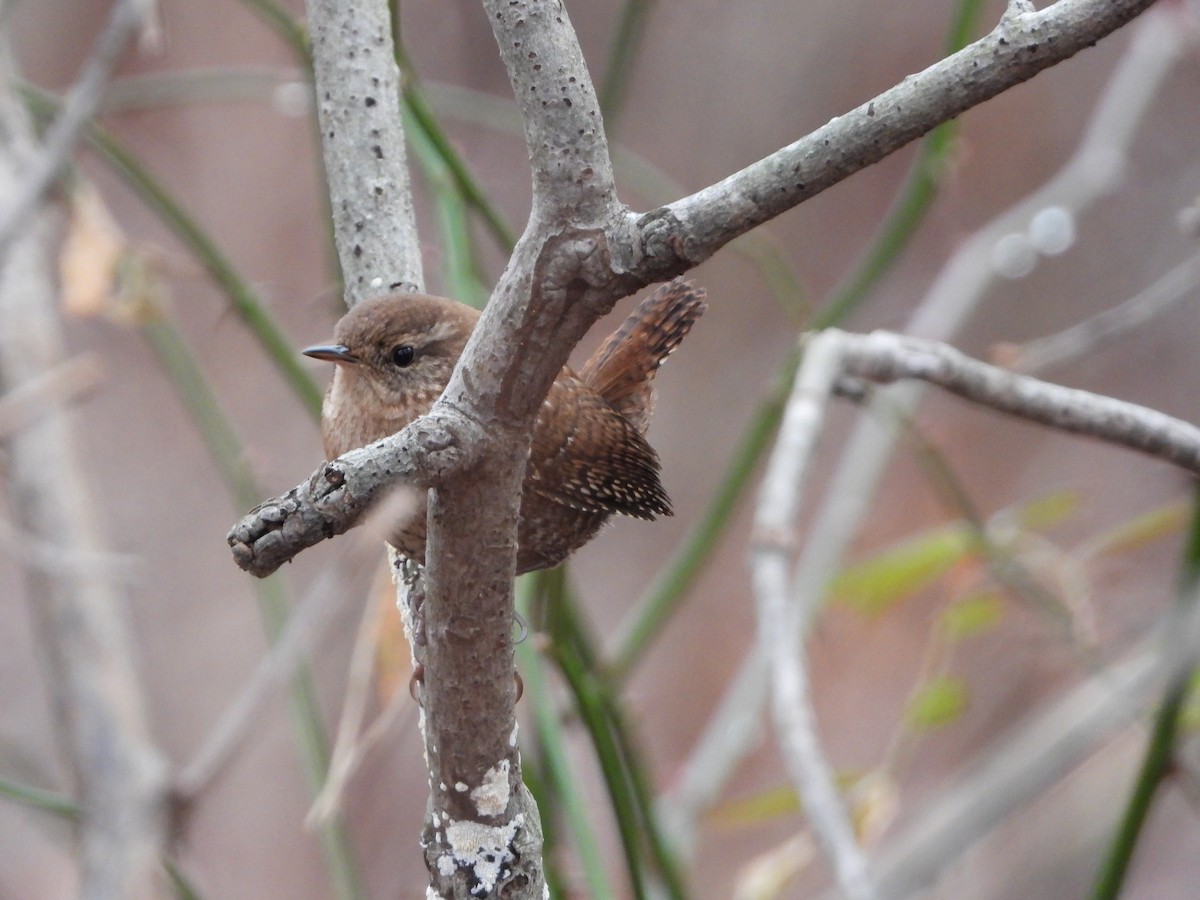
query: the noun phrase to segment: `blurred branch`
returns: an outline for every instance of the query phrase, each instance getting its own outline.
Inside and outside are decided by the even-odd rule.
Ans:
[[[927,68],[790,145],[700,191],[643,215],[629,214],[637,235],[637,271],[646,281],[674,276],[701,262],[733,238],[795,206],[883,158],[937,126],[1087,48],[1149,8],[1155,0],[1059,0],[1039,12],[1029,4],[1012,5],[991,34]]]
[[[1189,297],[1200,285],[1200,252],[1184,260],[1156,281],[1119,305],[1105,310],[1062,331],[1017,345],[1007,344],[997,348],[998,361],[1020,372],[1034,373],[1078,359],[1123,337]]]
[[[1127,48],[1095,108],[1078,148],[1056,176],[974,233],[942,269],[930,291],[915,309],[905,329],[910,333],[949,342],[999,277],[992,265],[993,248],[1006,235],[1024,232],[1037,211],[1057,205],[1075,216],[1112,190],[1127,170],[1126,161],[1144,115],[1183,51],[1189,33],[1179,22],[1180,10],[1166,6],[1147,15],[1134,31]],[[802,598],[806,629],[867,510],[899,435],[901,416],[869,413],[862,416],[842,453],[812,522],[792,579],[793,591]],[[746,657],[688,761],[680,787],[671,798],[675,821],[685,828],[708,803],[755,742],[753,723],[759,719],[768,688],[766,660],[754,649]],[[889,408],[910,415],[924,394],[924,385],[906,384],[887,389]]]
[[[177,235],[202,264],[224,292],[230,304],[265,351],[295,395],[314,418],[319,416],[322,394],[309,372],[301,364],[294,347],[270,313],[263,300],[201,225],[166,188],[153,177],[141,161],[122,144],[98,126],[90,125],[87,131],[89,142],[102,158]],[[22,96],[36,115],[45,117],[55,108],[57,100],[28,84],[21,87]]]
[[[1200,648],[1200,606],[1193,595],[1121,661],[1112,664],[1029,718],[1020,730],[936,801],[877,856],[875,870],[883,894],[898,899],[917,893],[1014,810],[1040,796],[1093,752],[1096,745],[1140,716],[1150,696],[1163,682],[1175,684],[1195,665]]]
[[[829,860],[843,895],[858,900],[877,896],[852,824],[838,796],[832,768],[824,756],[817,735],[798,611],[789,583],[789,563],[803,487],[822,429],[827,403],[842,366],[838,345],[825,337],[838,332],[827,331],[810,340],[802,368],[786,408],[778,437],[760,488],[751,565],[757,603],[759,646],[769,661],[772,677],[774,717],[784,758],[798,795],[803,798],[804,812]]]
[[[103,373],[103,365],[98,356],[90,354],[69,359],[44,372],[36,374],[24,383],[0,396],[0,441],[36,422],[48,410],[63,407],[80,396],[91,391],[100,383]]]
[[[192,801],[225,771],[261,719],[264,708],[279,688],[295,677],[307,661],[307,655],[345,610],[355,592],[348,589],[356,573],[368,568],[381,543],[380,533],[367,527],[335,564],[326,567],[288,617],[286,624],[276,637],[267,656],[261,661],[243,687],[241,693],[228,708],[201,747],[175,779],[175,795],[184,803]]]
[[[236,506],[244,505],[259,495],[241,438],[174,323],[164,316],[142,323],[142,333],[158,357],[201,436]],[[322,790],[329,764],[323,720],[310,669],[294,654],[286,660],[293,676],[291,698],[297,743],[307,778],[314,793]],[[217,773],[242,736],[231,712],[185,772],[175,790],[186,799],[198,792]],[[322,822],[320,833],[336,896],[355,899],[364,895],[347,833],[341,821]],[[279,579],[269,579],[255,584],[260,612],[269,641],[276,641],[290,619],[292,605],[285,584]],[[266,699],[267,691],[259,684],[256,703]],[[255,703],[244,702],[243,707],[255,707]]]
[[[25,168],[10,199],[0,211],[0,253],[4,253],[20,229],[28,224],[31,216],[72,155],[85,127],[97,109],[111,74],[125,45],[153,8],[155,0],[115,0],[104,28],[96,40],[78,80],[67,95],[60,112],[45,134],[42,146],[37,155],[21,162]]]
[[[1119,896],[1138,841],[1150,812],[1154,797],[1163,781],[1174,771],[1177,736],[1183,724],[1181,720],[1186,701],[1193,691],[1194,671],[1182,671],[1178,677],[1168,683],[1164,697],[1157,712],[1144,759],[1123,816],[1101,869],[1094,896],[1098,900],[1115,900]],[[1195,590],[1200,577],[1200,491],[1194,491],[1191,530],[1184,551],[1181,594],[1177,614],[1182,617],[1195,614],[1194,605],[1200,602]]]
[[[52,564],[26,566],[31,609],[46,664],[46,676],[78,793],[82,874],[78,896],[92,900],[147,900],[158,895],[158,858],[166,840],[166,763],[149,738],[147,719],[132,662],[136,655],[126,630],[124,602],[102,568]],[[7,494],[12,500],[16,522],[40,542],[52,543],[67,557],[96,555],[101,543],[73,423],[65,412],[49,407],[36,420],[7,438]],[[40,222],[31,205],[22,234],[11,233],[0,285],[0,388],[18,390],[62,365],[65,354]],[[25,109],[14,92],[10,65],[6,56],[0,76],[0,120],[4,139],[0,151],[0,193],[15,192],[25,176],[23,163],[38,153]]]

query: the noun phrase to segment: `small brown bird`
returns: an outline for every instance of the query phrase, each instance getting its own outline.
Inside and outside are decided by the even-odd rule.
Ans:
[[[652,410],[654,374],[706,308],[703,291],[678,279],[663,286],[639,304],[618,329],[597,349],[578,374],[564,366],[538,413],[523,488],[518,535],[517,573],[555,566],[590,539],[614,512],[649,520],[672,513],[669,499],[659,479],[660,462],[644,436]],[[362,301],[336,324],[334,343],[306,348],[304,354],[338,364],[323,404],[322,431],[325,451],[330,459],[397,432],[428,411],[446,386],[480,312],[454,300],[424,295],[398,294]],[[405,557],[424,562],[426,524],[423,503],[419,512],[397,526],[390,541]]]

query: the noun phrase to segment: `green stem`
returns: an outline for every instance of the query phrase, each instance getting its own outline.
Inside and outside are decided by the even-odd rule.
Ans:
[[[547,607],[552,613],[552,632],[558,664],[582,673],[587,679],[579,686],[564,667],[564,675],[575,691],[579,708],[602,763],[612,754],[613,777],[619,782],[608,781],[610,793],[618,789],[620,801],[630,807],[635,818],[631,823],[618,817],[623,840],[636,841],[638,848],[637,858],[640,863],[644,851],[640,849],[643,841],[669,898],[680,900],[688,895],[678,863],[668,846],[658,822],[645,765],[619,702],[612,688],[597,674],[598,655],[595,644],[579,614],[563,573],[561,569],[549,573]],[[588,719],[589,713],[595,713],[595,726]],[[595,709],[583,710],[583,702],[590,704]],[[631,825],[634,829],[628,836],[623,832]],[[614,809],[619,797],[613,793]],[[603,735],[596,732],[596,727],[603,729]]]
[[[307,64],[310,57],[309,40],[307,30],[283,5],[272,0],[242,0],[243,4],[255,13],[276,32],[279,37],[290,47],[296,56]]]
[[[529,639],[517,646],[517,654],[530,706],[533,711],[537,738],[547,778],[552,785],[571,832],[581,863],[588,896],[597,900],[616,897],[597,839],[587,805],[579,789],[579,781],[573,771],[543,660]],[[534,594],[540,590],[539,572],[518,580],[519,607],[528,617]],[[550,807],[539,804],[546,817]]]
[[[610,139],[616,133],[619,116],[622,110],[651,11],[655,0],[626,0],[611,47],[598,97],[604,120],[605,130]]]
[[[1144,758],[1127,805],[1102,866],[1093,895],[1096,900],[1115,900],[1120,894],[1139,839],[1146,822],[1159,786],[1172,772],[1176,740],[1184,707],[1192,686],[1191,672],[1169,684],[1155,719]],[[1192,524],[1184,552],[1180,593],[1181,602],[1191,601],[1200,578],[1200,487],[1194,495]]]
[[[0,778],[0,796],[32,808],[51,813],[64,818],[75,819],[78,815],[78,805],[71,799],[57,792],[15,782]]]
[[[776,377],[774,386],[755,412],[736,451],[734,460],[701,518],[647,594],[634,609],[612,655],[612,669],[618,678],[626,678],[700,575],[733,518],[733,514],[777,428],[802,356],[795,350],[788,355]],[[921,143],[921,148],[898,197],[862,259],[826,305],[814,317],[810,327],[815,330],[838,325],[866,301],[875,285],[898,259],[931,206],[953,145],[956,123],[950,121],[933,130]],[[951,51],[965,44],[973,32],[981,4],[980,0],[960,0],[948,37]]]
[[[406,135],[432,191],[442,237],[444,279],[448,295],[479,309],[487,301],[488,294],[476,266],[473,241],[466,212],[464,198],[444,159],[430,141],[426,132],[413,119],[411,115],[406,114]]]
[[[186,343],[172,322],[164,318],[143,324],[143,334],[158,357],[195,424],[227,487],[236,509],[244,509],[262,495],[245,460],[244,444]],[[292,683],[291,700],[293,718],[304,769],[314,797],[322,787],[328,771],[329,753],[315,684],[309,666],[300,666]],[[321,839],[337,897],[349,900],[366,896],[349,838],[341,822],[332,820],[321,827]],[[267,579],[254,581],[261,616],[270,641],[274,643],[290,615],[291,604],[285,584],[278,574]]]
[[[397,62],[403,74],[403,99],[405,108],[422,131],[431,146],[441,158],[464,199],[476,210],[500,247],[510,253],[516,242],[516,233],[489,198],[462,157],[457,153],[420,88],[420,82],[397,35],[396,44]]]
[[[635,801],[625,776],[621,755],[605,717],[599,697],[598,685],[576,656],[565,649],[556,647],[553,651],[554,659],[575,700],[575,706],[587,731],[599,762],[618,827],[634,897],[640,900],[647,897],[645,868],[640,838],[641,829]]]

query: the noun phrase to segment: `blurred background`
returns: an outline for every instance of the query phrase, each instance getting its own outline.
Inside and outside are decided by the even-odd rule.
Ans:
[[[851,549],[853,568],[809,638],[821,731],[834,766],[862,790],[857,810],[871,839],[915,813],[1019,720],[1124,648],[1173,601],[1190,492],[1187,478],[1158,461],[1026,425],[932,394],[915,420],[938,465],[902,442]],[[110,551],[127,559],[129,615],[154,738],[175,766],[190,760],[269,647],[255,582],[232,564],[224,534],[250,504],[233,499],[145,327],[148,314],[174,322],[240,437],[261,500],[302,481],[323,458],[316,424],[189,247],[93,147],[83,149],[77,174],[104,213],[58,194],[51,210],[60,239],[90,213],[120,244],[142,287],[93,303],[83,288],[64,311],[71,350],[100,358],[104,380],[78,407],[88,470]],[[305,76],[290,48],[252,2],[161,0],[153,26],[125,57],[100,124],[196,219],[299,348],[328,338],[341,309]],[[638,53],[621,65],[626,91],[609,124],[624,201],[642,211],[703,187],[790,142],[942,57],[956,4],[944,0],[881,4],[850,0],[635,3],[645,18]],[[662,373],[652,437],[677,516],[657,523],[617,521],[570,565],[584,615],[600,645],[611,652],[652,584],[705,512],[748,426],[805,326],[856,270],[918,158],[915,144],[776,220],[691,273],[708,290],[710,310]],[[1188,213],[1200,192],[1200,66],[1183,3],[1157,5],[1187,46],[1151,94],[1112,187],[1069,218],[1067,246],[1004,263],[1016,277],[991,279],[954,344],[979,357],[1062,329],[1127,300],[1197,252]],[[972,234],[1055,175],[1072,156],[1140,21],[1093,48],[965,115],[938,169],[938,191],[904,250],[842,326],[901,329]],[[177,849],[178,864],[203,897],[324,899],[335,894],[317,833],[303,824],[312,801],[286,692],[269,705],[228,770],[194,803]],[[754,481],[695,583],[632,670],[621,695],[657,790],[669,793],[755,634],[746,560]],[[1020,811],[945,875],[939,897],[1071,897],[1089,889],[1131,785],[1145,737],[1141,728],[1120,735],[1038,802]],[[487,19],[475,2],[404,3],[404,46],[438,120],[501,214],[520,231],[530,204],[526,157]],[[427,794],[416,717],[409,707],[351,775],[340,803],[365,897],[423,897],[426,873],[417,845]],[[695,857],[685,868],[695,897],[727,897],[747,887],[747,867],[804,830],[768,731],[700,822]],[[0,779],[70,793],[17,554],[0,545]],[[1199,311],[1194,290],[1126,336],[1045,373],[1047,378],[1196,420]],[[52,93],[70,88],[108,11],[91,0],[10,3],[2,24],[23,77]],[[43,811],[0,798],[0,898],[70,897],[76,876],[69,826]],[[1190,897],[1200,877],[1198,784],[1184,771],[1155,804],[1125,897]],[[356,569],[339,584],[345,603],[311,660],[322,718],[331,733],[338,720],[362,609],[390,602],[381,551],[378,576]],[[1011,552],[1043,588],[1035,598],[993,583],[979,558],[950,539],[965,512],[946,500],[949,470],[983,520],[1003,524]],[[447,225],[427,169],[415,183],[428,290],[462,295],[473,283],[448,270]],[[596,0],[568,6],[596,80],[602,82],[626,4]],[[621,854],[591,750],[571,720],[563,725],[607,863],[619,874]],[[276,578],[293,599],[346,553],[349,537],[312,548]],[[842,404],[829,424],[810,496],[818,498],[860,413]],[[407,653],[391,631],[371,709],[387,704],[385,684],[405,690]],[[506,255],[477,219],[472,226],[484,297]],[[759,895],[808,896],[828,880],[817,861]],[[626,300],[579,351],[581,360],[631,306]],[[990,30],[1005,4],[983,3],[974,35]],[[569,881],[579,868],[568,848],[561,865]],[[967,624],[950,629],[947,614],[966,609]],[[303,362],[322,386],[329,372]]]

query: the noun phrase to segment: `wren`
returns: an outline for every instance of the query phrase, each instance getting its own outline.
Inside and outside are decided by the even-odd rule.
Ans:
[[[703,291],[679,279],[664,285],[642,301],[577,372],[564,366],[551,388],[537,416],[523,485],[518,532],[517,573],[553,567],[591,539],[614,512],[647,520],[673,513],[660,479],[660,460],[644,437],[653,407],[653,380],[659,366],[677,346],[706,308]],[[415,294],[397,294],[362,301],[336,324],[334,343],[306,348],[303,354],[337,364],[322,407],[323,450],[331,459],[397,432],[428,411],[442,393],[480,315],[477,310],[451,299]],[[394,527],[388,540],[403,556],[424,563],[426,520],[423,502],[418,510]]]

